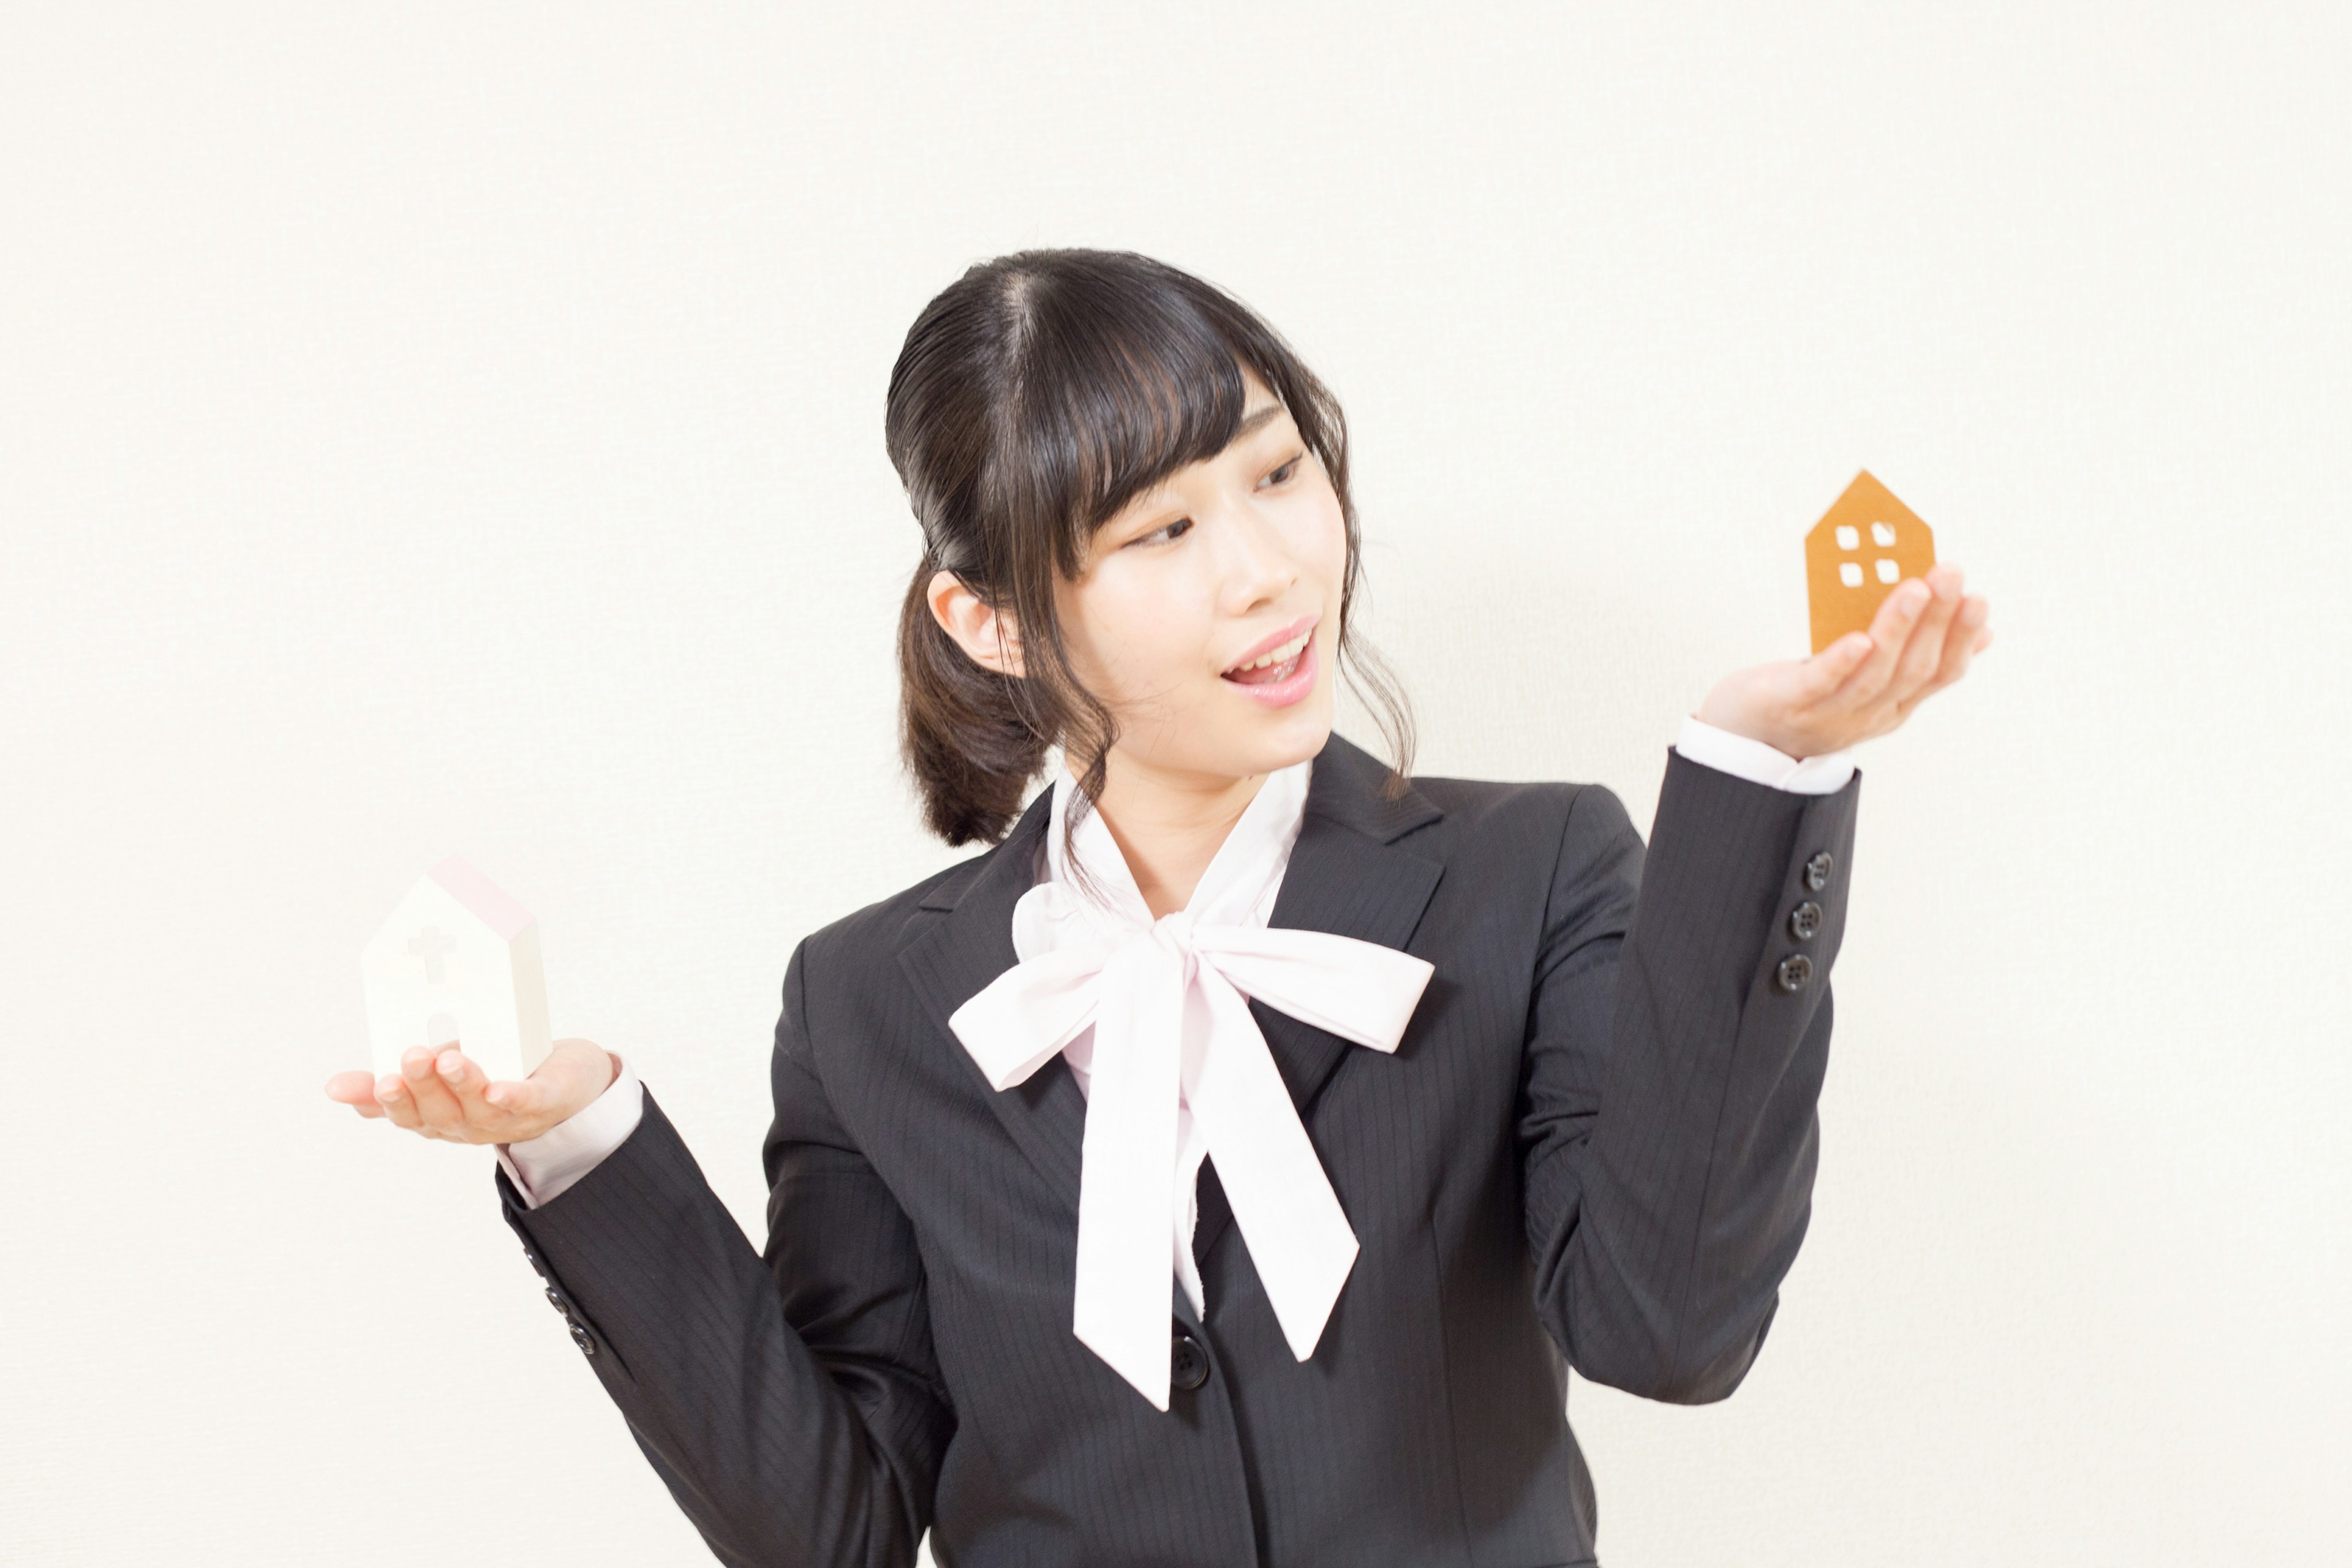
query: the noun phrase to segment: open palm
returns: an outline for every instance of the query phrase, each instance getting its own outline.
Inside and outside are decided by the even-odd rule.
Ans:
[[[1839,750],[1895,730],[1930,695],[1958,681],[1992,638],[1986,598],[1963,594],[1963,574],[1957,565],[1940,563],[1923,578],[1906,581],[1881,604],[1868,632],[1852,632],[1807,659],[1771,662],[1736,671],[1717,681],[1695,716],[1703,721],[1764,742],[1798,759]]]
[[[381,1119],[426,1137],[459,1142],[518,1143],[538,1136],[593,1101],[619,1076],[619,1060],[588,1039],[568,1038],[555,1041],[548,1057],[523,1080],[493,1080],[454,1043],[436,1050],[415,1046],[404,1053],[400,1072],[378,1078],[363,1070],[335,1073],[324,1085],[328,1098],[352,1107],[362,1119]]]

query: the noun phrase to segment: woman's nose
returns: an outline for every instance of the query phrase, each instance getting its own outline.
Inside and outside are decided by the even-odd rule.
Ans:
[[[1297,580],[1297,570],[1278,531],[1255,505],[1237,506],[1231,526],[1222,531],[1227,544],[1223,553],[1223,597],[1228,612],[1242,615],[1265,603],[1280,598]]]

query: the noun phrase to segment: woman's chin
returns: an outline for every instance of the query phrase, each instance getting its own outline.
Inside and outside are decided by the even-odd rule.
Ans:
[[[1286,708],[1263,709],[1245,716],[1247,722],[1235,727],[1245,732],[1234,736],[1237,750],[1246,753],[1247,764],[1235,769],[1236,773],[1255,773],[1274,771],[1320,754],[1332,731],[1332,706],[1327,692],[1318,692]]]

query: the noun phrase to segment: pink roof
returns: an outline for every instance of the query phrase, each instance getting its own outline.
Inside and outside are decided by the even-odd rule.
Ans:
[[[470,863],[453,854],[433,868],[427,874],[503,940],[511,942],[533,919],[530,912]]]

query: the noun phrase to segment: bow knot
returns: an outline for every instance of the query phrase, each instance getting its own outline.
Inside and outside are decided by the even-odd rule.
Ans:
[[[1190,911],[1179,910],[1158,919],[1150,930],[1150,938],[1177,960],[1181,968],[1181,978],[1188,983],[1197,974],[1200,958],[1193,941],[1196,923]]]

